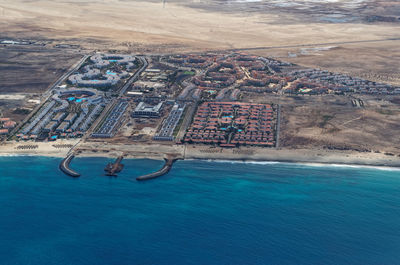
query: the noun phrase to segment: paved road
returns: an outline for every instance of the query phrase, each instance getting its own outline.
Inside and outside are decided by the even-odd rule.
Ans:
[[[276,148],[279,148],[279,140],[280,130],[281,114],[281,106],[282,105],[278,104],[277,117],[276,134]]]
[[[82,138],[82,140],[85,140],[90,137],[93,132],[100,123],[110,111],[112,107],[114,107],[118,100],[114,99],[110,101],[106,104],[106,105],[102,112],[101,112],[99,116],[92,124],[88,130],[87,130]]]
[[[63,82],[64,82],[66,78],[74,72],[78,70],[82,65],[91,55],[91,54],[83,56],[77,63],[76,63],[65,73],[54,83],[49,88],[43,95],[46,99],[50,96],[52,95],[52,90],[56,88],[58,86]]]
[[[136,82],[136,80],[143,71],[147,68],[148,64],[148,63],[145,57],[138,57],[139,59],[142,63],[143,64],[141,68],[138,70],[136,72],[126,83],[121,89],[119,95],[119,96],[123,96],[126,91],[135,80]]]
[[[118,100],[114,98],[107,104],[105,108],[100,115],[93,123],[92,125],[85,134],[86,135],[82,138],[85,139],[89,138],[94,130],[99,124],[106,116],[108,114],[112,107],[114,107]],[[124,86],[120,89],[119,96],[120,97],[124,96],[124,95],[126,91],[134,81],[136,81],[140,74],[147,68],[148,64],[148,63],[145,57],[138,57],[141,61],[143,65],[142,66],[141,68],[137,70],[135,74],[128,80]]]
[[[269,66],[268,61],[266,58],[262,57],[259,57],[257,58],[263,61],[265,65],[271,73],[276,74],[276,72]]]
[[[175,140],[177,141],[181,140],[186,132],[186,131],[190,125],[194,115],[197,106],[197,102],[192,103],[194,104],[187,105],[187,109],[180,128],[176,138]]]
[[[52,94],[52,91],[63,82],[64,82],[67,77],[74,72],[78,70],[91,54],[83,56],[77,63],[76,63],[72,66],[71,66],[69,70],[65,73],[52,84],[45,93],[43,93],[41,100],[42,104],[39,105],[32,111],[30,113],[10,134],[8,135],[12,135],[19,131],[22,126],[23,125],[37,112]]]

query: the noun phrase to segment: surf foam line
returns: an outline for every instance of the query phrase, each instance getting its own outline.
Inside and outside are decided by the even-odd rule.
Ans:
[[[289,161],[285,162],[279,161],[253,161],[249,160],[244,161],[240,160],[206,159],[186,159],[182,161],[196,161],[196,160],[208,162],[219,163],[242,164],[268,165],[274,165],[278,164],[285,165],[294,165],[302,167],[324,167],[343,168],[366,169],[371,169],[389,171],[400,171],[400,167],[380,166],[361,165],[355,164],[348,164],[328,163],[306,162],[293,162]]]

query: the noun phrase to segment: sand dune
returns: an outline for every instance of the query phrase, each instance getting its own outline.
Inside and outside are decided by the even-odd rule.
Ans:
[[[338,41],[361,40],[388,38],[396,36],[399,28],[396,24],[388,24],[382,25],[318,23],[296,24],[286,24],[283,20],[279,25],[279,14],[242,13],[244,14],[210,12],[169,3],[164,9],[161,3],[116,0],[104,1],[96,0],[83,2],[75,1],[44,1],[0,0],[0,4],[2,15],[0,22],[5,30],[3,34],[14,35],[41,36],[56,39],[92,39],[97,40],[99,44],[103,41],[115,43],[129,42],[155,44],[179,44],[196,48],[232,48],[262,46],[271,46]]]

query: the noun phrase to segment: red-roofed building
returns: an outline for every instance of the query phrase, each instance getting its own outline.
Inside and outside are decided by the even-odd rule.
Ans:
[[[5,122],[4,121],[3,128],[7,129],[11,129],[15,127],[16,126],[16,122],[10,120]]]
[[[266,146],[268,141],[270,144],[274,138],[274,133],[272,129],[272,122],[274,119],[274,114],[272,105],[237,102],[205,102],[199,107],[192,124],[188,130],[183,141],[189,143],[218,144],[222,147],[234,147],[239,144]]]

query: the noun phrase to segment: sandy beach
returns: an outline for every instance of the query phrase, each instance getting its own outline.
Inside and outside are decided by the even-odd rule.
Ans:
[[[303,163],[341,164],[352,165],[383,166],[400,167],[400,157],[386,155],[381,153],[346,151],[317,150],[303,149],[268,149],[256,148],[226,149],[219,152],[210,153],[198,147],[194,148],[190,147],[186,151],[185,159],[202,159],[229,160],[252,161],[273,161],[280,162]]]
[[[70,150],[72,146],[74,146],[79,143],[80,139],[75,139],[73,140],[60,140],[56,142],[18,142],[14,141],[4,142],[0,144],[0,156],[30,155],[44,156],[59,157],[65,157]]]
[[[0,156],[29,155],[60,157],[65,157],[71,148],[59,148],[63,145],[69,145],[76,146],[73,150],[78,157],[104,157],[115,158],[122,155],[129,159],[137,159],[141,158],[161,160],[168,155],[181,159],[221,160],[244,161],[258,161],[262,162],[273,161],[279,162],[302,163],[338,164],[353,165],[400,167],[400,157],[393,155],[380,153],[347,151],[298,149],[247,148],[225,149],[217,147],[199,146],[172,145],[156,144],[113,144],[94,142],[79,143],[79,140],[62,140],[64,141],[41,143],[33,143],[9,142],[0,146]],[[22,149],[18,146],[26,146],[29,145],[37,145],[38,147],[34,149]]]

